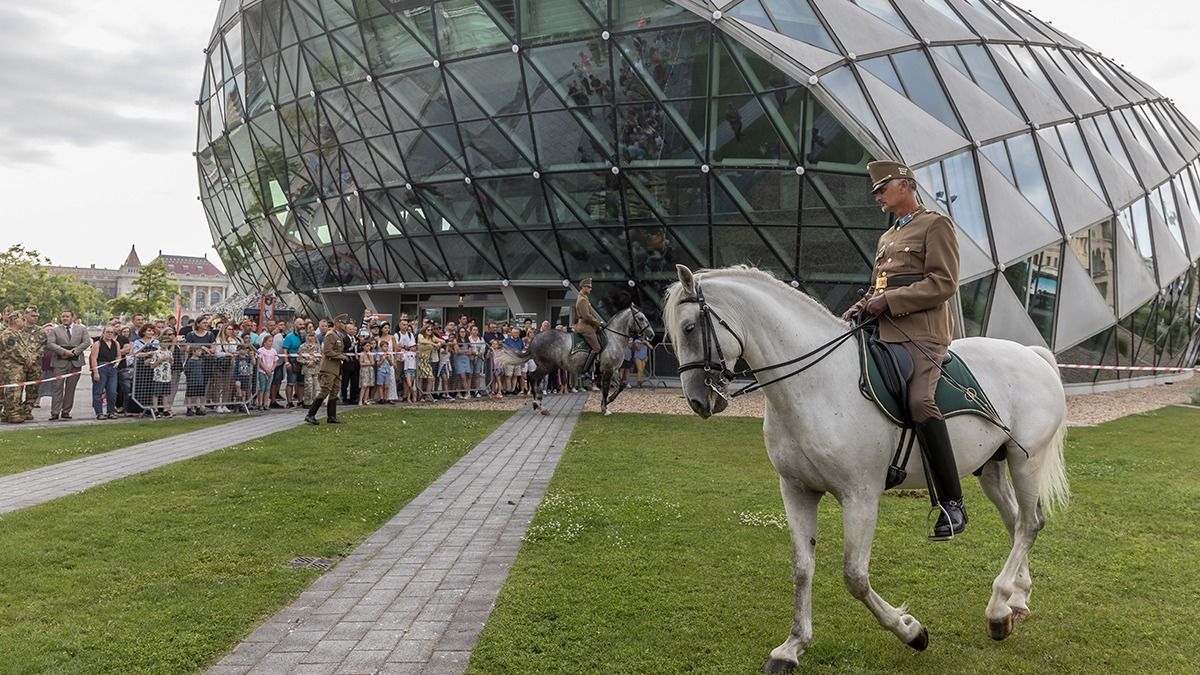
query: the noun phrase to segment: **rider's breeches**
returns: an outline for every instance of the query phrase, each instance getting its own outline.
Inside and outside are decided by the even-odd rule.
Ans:
[[[581,333],[587,343],[593,352],[599,353],[601,349],[597,335],[594,333]]]
[[[919,347],[911,342],[902,343],[911,356],[914,366],[914,371],[908,387],[908,405],[913,420],[918,422],[933,418],[943,418],[935,400],[936,387],[941,374],[939,366],[946,356],[948,347],[929,343],[921,343]]]

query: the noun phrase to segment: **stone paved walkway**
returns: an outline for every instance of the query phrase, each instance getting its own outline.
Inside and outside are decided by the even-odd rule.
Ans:
[[[147,471],[171,463],[191,458],[293,427],[302,422],[303,412],[293,412],[256,416],[136,445],[125,448],[55,464],[0,478],[0,515],[39,504],[127,476]]]
[[[542,498],[586,400],[586,393],[546,398],[552,414],[544,417],[524,408],[509,419],[334,568],[322,576],[291,605],[277,613],[209,671],[209,675],[257,673],[462,673],[515,556],[530,520]]]

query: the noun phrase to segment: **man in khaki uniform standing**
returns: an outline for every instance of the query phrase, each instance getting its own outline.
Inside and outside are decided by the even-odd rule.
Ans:
[[[304,421],[312,425],[320,424],[315,416],[324,401],[328,400],[326,423],[336,424],[340,423],[336,416],[336,405],[340,390],[342,368],[342,364],[352,358],[345,353],[349,350],[350,340],[346,330],[349,315],[342,313],[335,318],[331,332],[326,333],[321,343],[321,351],[322,357],[318,374],[320,389],[318,395],[310,407]]]
[[[592,306],[589,297],[592,290],[592,279],[588,277],[580,281],[578,295],[575,306],[576,322],[573,327],[574,332],[582,336],[588,344],[591,350],[580,373],[589,373],[601,350],[597,331],[604,328],[606,324]]]
[[[842,316],[847,321],[864,312],[871,316],[890,316],[879,321],[879,337],[883,342],[903,344],[913,359],[914,370],[908,391],[908,403],[915,430],[928,459],[935,489],[942,511],[930,539],[944,541],[963,531],[967,521],[959,476],[945,421],[934,399],[941,365],[953,336],[953,318],[948,301],[958,291],[959,251],[953,222],[946,215],[926,209],[918,203],[917,185],[910,168],[893,161],[875,161],[867,165],[875,201],[883,211],[895,215],[895,223],[880,237],[872,275],[873,282],[867,293]]]

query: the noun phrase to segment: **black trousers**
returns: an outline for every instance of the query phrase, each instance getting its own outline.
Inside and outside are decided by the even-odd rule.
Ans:
[[[357,402],[359,394],[359,378],[360,366],[356,359],[342,363],[342,370],[341,397],[343,402],[350,403]]]

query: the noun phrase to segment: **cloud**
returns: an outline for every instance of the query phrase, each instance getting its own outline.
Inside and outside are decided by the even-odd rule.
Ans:
[[[59,31],[71,21],[72,3],[64,0],[42,1],[31,9],[0,5],[0,141],[0,160],[24,164],[49,161],[48,147],[64,145],[86,148],[112,143],[138,151],[180,153],[193,151],[197,112],[194,103],[203,71],[202,45],[179,40],[175,31],[156,30],[151,21],[139,20],[136,11],[125,15],[128,26],[110,29],[106,45],[72,43],[72,34]]]

